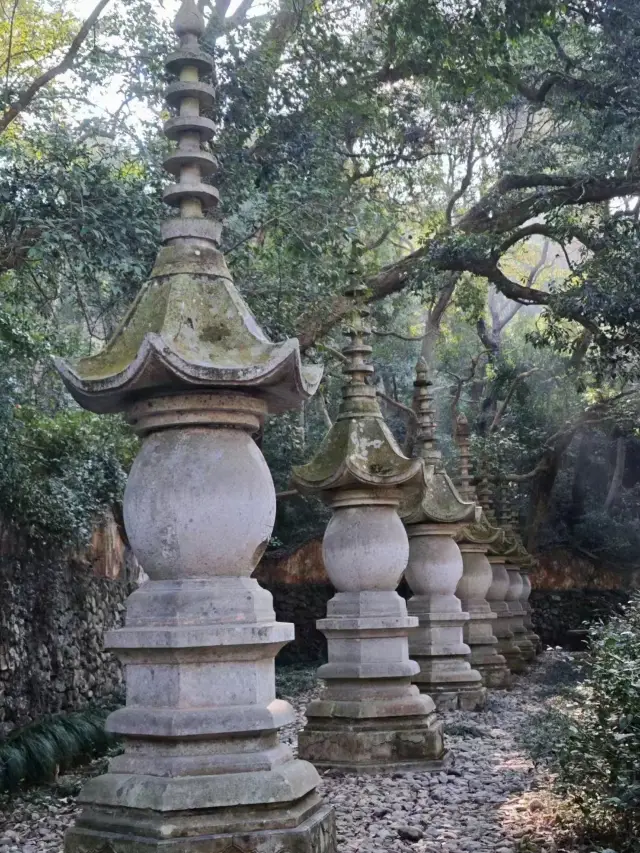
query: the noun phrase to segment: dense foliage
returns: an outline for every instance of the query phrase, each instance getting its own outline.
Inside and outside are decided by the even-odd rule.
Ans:
[[[401,440],[411,442],[412,423],[403,406],[410,402],[413,365],[421,351],[433,366],[441,445],[456,470],[451,427],[460,410],[472,421],[474,449],[501,481],[515,483],[531,547],[566,546],[627,564],[636,561],[640,501],[636,429],[640,300],[638,289],[640,164],[638,78],[640,74],[640,10],[634,0],[487,0],[450,3],[439,0],[295,0],[202,0],[207,20],[206,44],[216,57],[219,131],[214,147],[221,164],[225,248],[236,282],[271,336],[298,335],[308,357],[327,365],[321,392],[304,410],[268,422],[262,444],[280,490],[287,491],[291,463],[310,456],[337,410],[341,380],[340,323],[349,304],[339,295],[349,276],[364,280],[372,304],[378,386],[386,415]],[[92,352],[108,338],[152,264],[160,218],[162,61],[172,40],[163,6],[146,0],[98,0],[84,27],[71,0],[20,0],[0,11],[0,342],[1,512],[44,542],[86,537],[97,511],[117,499],[134,449],[120,421],[96,420],[76,412],[50,368],[50,355]],[[280,500],[275,544],[299,541],[320,528],[324,517],[317,504],[289,495]]]
[[[553,711],[538,728],[537,737],[529,737],[535,756],[549,761],[555,774],[556,787],[581,814],[580,831],[586,834],[592,846],[607,845],[619,851],[635,851],[640,837],[640,597],[636,596],[623,615],[613,617],[606,625],[594,625],[589,632],[588,675],[577,691],[572,691],[563,701],[564,711]]]

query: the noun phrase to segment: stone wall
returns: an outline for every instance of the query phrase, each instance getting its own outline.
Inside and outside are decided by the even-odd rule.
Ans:
[[[137,568],[129,558],[114,523],[110,521],[96,530],[91,547],[81,555],[55,556],[35,553],[27,544],[3,526],[0,532],[0,735],[50,713],[79,709],[94,701],[112,697],[122,691],[122,676],[119,664],[111,654],[103,650],[103,636],[105,631],[121,623],[124,612],[124,602],[137,576]]]
[[[534,627],[545,645],[569,646],[575,641],[568,632],[596,619],[605,619],[628,601],[632,590],[638,586],[638,573],[626,571],[622,573],[614,567],[601,566],[586,558],[560,551],[541,555],[539,565],[532,577],[532,599]],[[273,593],[276,615],[279,620],[295,623],[296,640],[284,648],[278,657],[281,662],[314,661],[326,657],[326,643],[324,637],[315,627],[315,621],[325,615],[327,602],[334,592],[323,568],[321,541],[313,540],[291,552],[272,552],[264,557],[254,574],[260,582]],[[406,599],[412,594],[404,580],[398,590]]]
[[[624,606],[629,600],[631,594],[629,590],[611,590],[597,588],[593,589],[533,590],[531,595],[532,619],[535,630],[545,645],[571,647],[579,645],[569,632],[583,627],[585,622],[589,623],[599,619],[605,620]]]

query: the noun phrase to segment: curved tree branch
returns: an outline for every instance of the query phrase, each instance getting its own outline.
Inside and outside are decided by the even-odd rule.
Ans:
[[[62,60],[56,65],[41,74],[12,101],[0,118],[0,135],[4,132],[19,114],[23,112],[46,85],[58,76],[71,69],[79,51],[103,10],[111,0],[100,0],[97,4],[76,35]]]

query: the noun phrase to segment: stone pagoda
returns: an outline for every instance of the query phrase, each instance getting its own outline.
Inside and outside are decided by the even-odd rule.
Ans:
[[[464,639],[471,649],[470,661],[472,666],[480,672],[487,687],[502,689],[511,687],[511,674],[505,659],[497,650],[498,641],[493,632],[493,625],[497,617],[491,608],[486,598],[493,581],[492,567],[487,557],[489,547],[497,543],[501,535],[499,529],[492,527],[483,511],[479,519],[464,526],[456,536],[463,560],[463,575],[458,584],[456,595],[460,599],[463,610],[469,613],[469,619],[464,626]],[[460,471],[459,482],[459,493],[465,500],[477,502],[470,463],[469,440],[469,425],[466,417],[461,412],[455,422],[455,436],[458,447]]]
[[[124,519],[132,549],[150,579],[128,599],[125,627],[107,634],[107,646],[121,658],[126,672],[126,706],[110,715],[106,727],[124,740],[124,752],[111,760],[107,773],[89,781],[79,797],[84,809],[64,840],[66,853],[232,853],[335,853],[334,815],[315,792],[320,778],[312,765],[295,757],[279,738],[279,729],[295,720],[290,704],[275,698],[274,657],[293,636],[293,626],[275,621],[271,595],[250,577],[269,541],[275,517],[275,492],[268,466],[252,438],[267,413],[294,407],[316,390],[319,371],[302,368],[297,340],[274,344],[264,335],[233,283],[220,250],[220,223],[204,214],[218,204],[218,191],[202,179],[216,169],[215,159],[202,145],[214,135],[215,124],[200,113],[213,102],[212,61],[198,46],[205,24],[193,0],[184,0],[173,26],[181,42],[166,64],[174,78],[166,98],[175,115],[165,123],[165,134],[177,144],[164,166],[178,180],[165,191],[165,201],[179,211],[163,225],[163,244],[150,277],[115,334],[100,354],[71,363],[56,362],[70,392],[83,407],[98,413],[123,412],[143,441],[132,468],[124,497]]]
[[[339,414],[312,462],[294,469],[294,483],[300,492],[320,495],[334,511],[322,541],[325,569],[337,592],[328,604],[327,617],[316,623],[328,640],[328,663],[320,667],[317,675],[326,682],[322,696],[307,707],[307,724],[299,737],[299,755],[320,766],[360,772],[438,768],[444,755],[442,725],[437,719],[433,701],[410,682],[419,670],[408,654],[408,630],[417,625],[417,619],[408,616],[405,602],[396,591],[406,565],[409,551],[406,533],[397,511],[403,490],[422,479],[422,462],[404,456],[382,417],[374,386],[368,381],[373,373],[362,289],[355,284],[345,292],[354,302],[354,310],[345,330],[350,343],[343,349],[345,382]]]
[[[433,397],[426,362],[422,358],[417,364],[414,399],[417,422],[415,453],[423,462],[421,479],[406,493],[401,506],[401,514],[409,536],[410,554],[405,578],[414,594],[408,604],[408,612],[418,618],[420,624],[410,632],[410,653],[421,668],[413,680],[425,694],[431,695],[440,709],[481,709],[487,700],[481,674],[470,665],[470,648],[463,640],[463,629],[469,618],[455,593],[463,572],[462,555],[454,538],[463,526],[475,520],[478,507],[473,501],[466,501],[460,496],[444,468],[440,453],[436,446]]]
[[[518,647],[525,662],[530,662],[536,657],[536,646],[529,635],[529,629],[525,624],[525,610],[523,605],[524,585],[523,566],[529,566],[531,558],[522,541],[517,531],[517,524],[510,500],[505,496],[503,511],[504,517],[502,525],[506,535],[504,552],[510,584],[506,599],[511,617],[511,629],[514,635],[514,642]]]
[[[542,650],[542,644],[540,636],[535,632],[532,620],[532,607],[529,600],[532,590],[530,575],[537,564],[536,559],[527,552],[527,558],[522,561],[520,565],[520,571],[523,583],[523,588],[521,598],[521,602],[524,614],[524,624],[527,631],[527,635],[534,648],[536,655],[540,654]]]
[[[499,536],[489,544],[488,559],[492,569],[492,582],[486,596],[492,610],[496,615],[494,626],[494,633],[498,641],[497,651],[504,657],[511,672],[519,673],[524,671],[526,665],[519,647],[514,641],[510,608],[507,600],[510,596],[511,580],[507,570],[507,559],[504,552],[510,548],[505,531],[499,528]],[[478,489],[478,497],[484,513],[492,528],[498,527],[489,480],[486,474],[480,478]]]

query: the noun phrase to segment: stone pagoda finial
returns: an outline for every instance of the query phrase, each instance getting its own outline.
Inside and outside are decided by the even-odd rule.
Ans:
[[[212,59],[200,50],[198,40],[205,30],[204,18],[193,0],[184,0],[172,25],[180,40],[180,48],[166,60],[167,71],[179,78],[168,87],[166,100],[177,114],[165,123],[164,132],[168,139],[177,142],[177,147],[164,161],[164,168],[179,181],[167,188],[162,196],[166,203],[179,209],[179,217],[163,222],[162,235],[165,243],[175,241],[196,243],[202,240],[218,247],[220,239],[220,224],[204,217],[204,213],[216,207],[219,202],[219,193],[213,185],[204,183],[202,178],[210,176],[217,168],[216,158],[202,147],[215,133],[215,123],[200,112],[214,104],[215,88],[201,78],[211,78],[213,71]]]
[[[204,22],[194,0],[184,0],[173,24],[181,44],[166,60],[167,71],[176,78],[167,88],[166,101],[175,114],[164,123],[164,134],[178,145],[164,162],[164,168],[178,180],[164,191],[164,201],[180,213],[162,223],[162,245],[150,277],[109,342],[99,354],[72,362],[56,359],[56,365],[70,392],[83,407],[100,414],[128,410],[132,401],[155,393],[156,389],[197,391],[213,387],[249,391],[263,398],[269,411],[278,412],[294,407],[316,391],[322,371],[317,367],[302,367],[297,339],[271,344],[235,287],[220,248],[221,224],[205,215],[220,203],[217,188],[203,181],[217,169],[216,158],[202,147],[215,136],[216,124],[200,113],[214,104],[215,88],[203,78],[213,77],[213,58],[202,50],[197,40],[204,30]]]
[[[442,463],[441,453],[437,447],[434,398],[433,400],[432,383],[426,361],[421,357],[416,366],[416,377],[414,383],[413,407],[416,414],[417,428],[413,455],[424,460],[423,479],[413,490],[406,490],[400,512],[405,524],[422,523],[464,523],[475,519],[477,506],[474,501],[465,500],[456,489]]]
[[[251,850],[260,853],[336,853],[333,814],[316,793],[319,777],[313,765],[296,758],[279,736],[280,728],[294,721],[293,708],[275,695],[274,662],[277,652],[294,637],[293,626],[276,621],[271,595],[251,576],[272,535],[276,505],[275,489],[267,463],[252,437],[268,414],[297,406],[316,389],[321,371],[302,367],[297,340],[270,343],[235,288],[219,247],[220,225],[204,215],[218,203],[218,191],[202,179],[215,170],[215,159],[202,146],[214,135],[214,123],[200,112],[213,103],[213,87],[201,79],[212,74],[212,59],[198,45],[204,22],[193,0],[184,0],[174,25],[181,44],[165,63],[175,79],[166,94],[175,115],[165,123],[165,134],[178,144],[164,165],[178,180],[163,196],[180,213],[163,224],[163,243],[151,275],[111,340],[97,356],[56,363],[72,396],[94,413],[123,412],[143,440],[130,472],[124,496],[124,521],[131,549],[150,578],[128,598],[125,626],[106,635],[106,644],[125,664],[127,703],[108,717],[107,729],[123,738],[124,751],[110,761],[107,774],[91,779],[80,794],[84,809],[66,835],[65,853],[117,853]]]
[[[470,449],[469,444],[470,432],[468,420],[464,413],[459,413],[456,418],[455,425],[455,440],[458,448],[459,464],[459,484],[458,488],[462,497],[466,500],[475,502],[477,498],[473,484],[473,478],[471,472]]]
[[[363,303],[364,288],[350,283],[344,295],[354,300],[353,309],[343,328],[347,341],[342,351],[345,358],[343,370],[346,379],[342,389],[342,398],[337,418],[313,460],[307,464],[295,468],[293,474],[294,483],[302,492],[326,494],[330,497],[330,493],[339,488],[368,486],[386,488],[408,485],[420,476],[421,465],[419,460],[406,458],[384,420],[378,401],[375,387],[366,381],[375,371],[369,359],[372,349],[368,342],[370,330],[365,319],[368,310]]]
[[[424,459],[435,462],[442,457],[436,446],[435,431],[436,427],[435,420],[435,411],[431,380],[426,360],[422,356],[418,361],[416,367],[416,377],[414,383],[414,398],[413,403],[418,426],[416,434],[415,447],[415,455]]]
[[[477,488],[477,493],[479,502],[485,515],[492,526],[498,527],[498,523],[496,514],[494,496],[490,476],[483,466],[480,472]]]
[[[396,511],[403,491],[422,479],[422,460],[405,458],[383,418],[374,387],[367,381],[374,371],[370,361],[369,331],[362,304],[363,288],[351,284],[345,294],[354,301],[354,309],[345,327],[348,342],[343,350],[345,380],[339,414],[312,462],[294,469],[293,479],[299,491],[320,495],[334,510],[323,539],[323,556],[327,573],[337,592],[328,604],[327,617],[317,624],[328,640],[328,661],[317,673],[327,683],[322,697],[312,702],[306,711],[308,723],[299,736],[299,755],[321,766],[346,770],[425,769],[444,757],[442,724],[436,719],[433,702],[410,683],[418,667],[408,656],[408,630],[418,623],[407,615],[406,604],[396,591],[408,558],[407,535]]]

